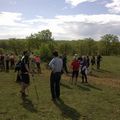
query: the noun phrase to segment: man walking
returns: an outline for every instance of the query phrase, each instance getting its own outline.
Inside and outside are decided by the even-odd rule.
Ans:
[[[100,64],[102,57],[102,56],[98,54],[97,57],[96,61],[97,59],[97,69],[100,69]]]
[[[63,59],[62,57],[63,61],[63,73],[65,71],[67,75],[68,71],[67,66],[67,56],[65,52],[63,55]]]
[[[58,57],[58,52],[56,51],[54,52],[53,53],[53,59],[50,61],[49,66],[51,69],[52,70],[50,78],[50,86],[51,90],[52,100],[59,99],[60,95],[60,86],[61,72],[63,67],[63,63],[61,58]]]
[[[23,56],[21,60],[21,91],[20,91],[22,96],[24,97],[27,96],[26,93],[26,89],[28,88],[30,81],[29,72],[30,74],[29,67],[29,56],[27,51],[24,51],[23,54]]]

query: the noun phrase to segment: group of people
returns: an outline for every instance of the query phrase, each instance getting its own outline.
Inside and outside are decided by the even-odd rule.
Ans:
[[[90,65],[93,70],[96,64],[98,70],[99,68],[100,70],[100,67],[101,57],[102,59],[101,55],[95,56],[97,57],[93,56],[92,57],[86,56],[79,57],[76,53],[73,58],[73,61],[71,62],[72,72],[72,83],[73,85],[73,80],[75,77],[75,84],[77,84],[77,82],[78,74],[81,73],[82,79],[82,83],[85,83],[83,82],[87,83],[88,82],[87,77],[87,73],[90,71],[89,66],[90,68]]]
[[[21,71],[20,66],[21,68],[21,62],[24,61],[25,58],[23,57],[25,56],[29,57],[28,58],[27,62],[28,60],[28,65],[31,70],[32,73],[36,73],[41,74],[42,73],[41,66],[41,60],[40,55],[36,55],[32,53],[30,53],[26,51],[27,53],[27,55],[24,51],[23,54],[19,59],[17,63],[16,62],[15,72],[17,72],[17,77],[16,82],[20,83],[18,82],[22,81],[20,79],[21,73],[20,69]]]
[[[0,71],[4,71],[9,72],[10,69],[14,69],[16,60],[15,54],[11,53],[12,54],[0,54]]]
[[[35,70],[37,67],[37,72],[40,73],[41,73],[41,60],[39,55],[34,55],[32,52],[31,55],[28,51],[24,51],[22,56],[21,56],[17,62],[16,63],[16,58],[14,54],[13,53],[10,55],[6,54],[6,55],[1,54],[0,57],[0,68],[2,72],[4,70],[9,71],[9,68],[15,68],[15,71],[17,71],[17,82],[20,82],[21,86],[21,88],[20,92],[23,97],[27,96],[26,93],[26,89],[29,85],[30,81],[30,74],[32,74],[36,72]],[[56,51],[54,51],[52,60],[50,61],[48,65],[51,70],[50,83],[51,92],[52,100],[54,100],[59,99],[60,95],[60,82],[61,76],[63,73],[70,74],[67,67],[67,56],[65,52],[62,56],[59,56],[58,52]],[[77,55],[79,54],[75,54],[70,64],[70,67],[72,71],[72,77],[71,75],[72,80],[72,84],[77,84],[77,81],[79,73],[81,73],[82,79],[82,83],[86,83],[88,82],[87,77],[88,70],[90,65],[92,66],[92,70],[94,65],[97,65],[97,69],[100,69],[100,62],[102,57],[99,54],[97,57],[93,56],[91,57],[87,56],[83,56],[81,57]]]
[[[59,99],[60,95],[60,82],[61,76],[64,72],[65,70],[66,74],[69,74],[69,72],[67,68],[67,55],[65,54],[61,57],[60,55],[60,58],[57,51],[56,51],[54,52],[53,53],[53,59],[50,61],[49,66],[51,69],[50,84],[51,92],[52,100],[54,100]],[[95,59],[95,56],[92,56],[91,60],[89,57],[90,56],[84,56],[80,57],[76,54],[75,54],[71,63],[70,64],[72,71],[72,85],[74,81],[75,85],[77,84],[77,79],[80,72],[82,76],[82,83],[86,83],[88,82],[87,77],[88,70],[91,63],[92,69],[95,64],[97,65],[97,69],[100,69],[100,62],[102,57],[100,56],[102,55],[98,55]],[[75,81],[74,79],[75,77]]]

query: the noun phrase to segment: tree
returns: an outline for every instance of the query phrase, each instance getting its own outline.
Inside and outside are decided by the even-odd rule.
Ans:
[[[52,41],[53,40],[52,37],[52,32],[49,31],[51,30],[46,29],[48,30],[43,30],[40,32],[33,34],[31,34],[31,35],[27,37],[28,43],[28,48],[29,50],[33,49],[37,49],[35,48],[39,49],[42,43],[45,42]]]
[[[97,51],[97,47],[95,43],[94,39],[90,38],[85,38],[87,39],[84,39],[86,46],[87,47],[83,49],[86,49],[86,53],[87,55],[91,55],[96,54],[98,50]]]
[[[0,54],[3,54],[4,53],[4,49],[2,48],[0,48]]]
[[[46,41],[50,41],[53,40],[52,37],[52,31],[51,33],[49,29],[46,30],[42,30],[40,33],[41,40],[44,42]]]
[[[103,36],[102,35],[100,42],[100,46],[103,54],[106,55],[110,55],[116,52],[117,44],[119,44],[119,40],[117,36],[112,34],[107,34]]]
[[[63,54],[63,53],[67,53],[67,54],[71,53],[72,46],[70,45],[72,44],[62,41],[64,42],[59,43],[58,48],[59,46],[59,52]]]

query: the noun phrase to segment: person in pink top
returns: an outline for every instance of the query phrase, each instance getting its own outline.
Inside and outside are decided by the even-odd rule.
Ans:
[[[36,55],[38,56],[35,56],[34,60],[35,58],[35,61],[37,68],[38,73],[41,73],[41,68],[40,64],[41,60],[40,61],[40,56]]]

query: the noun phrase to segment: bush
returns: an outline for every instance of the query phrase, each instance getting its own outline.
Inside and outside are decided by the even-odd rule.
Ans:
[[[41,58],[41,60],[47,62],[51,60],[52,53],[50,49],[47,44],[43,44],[40,48],[39,50]]]

